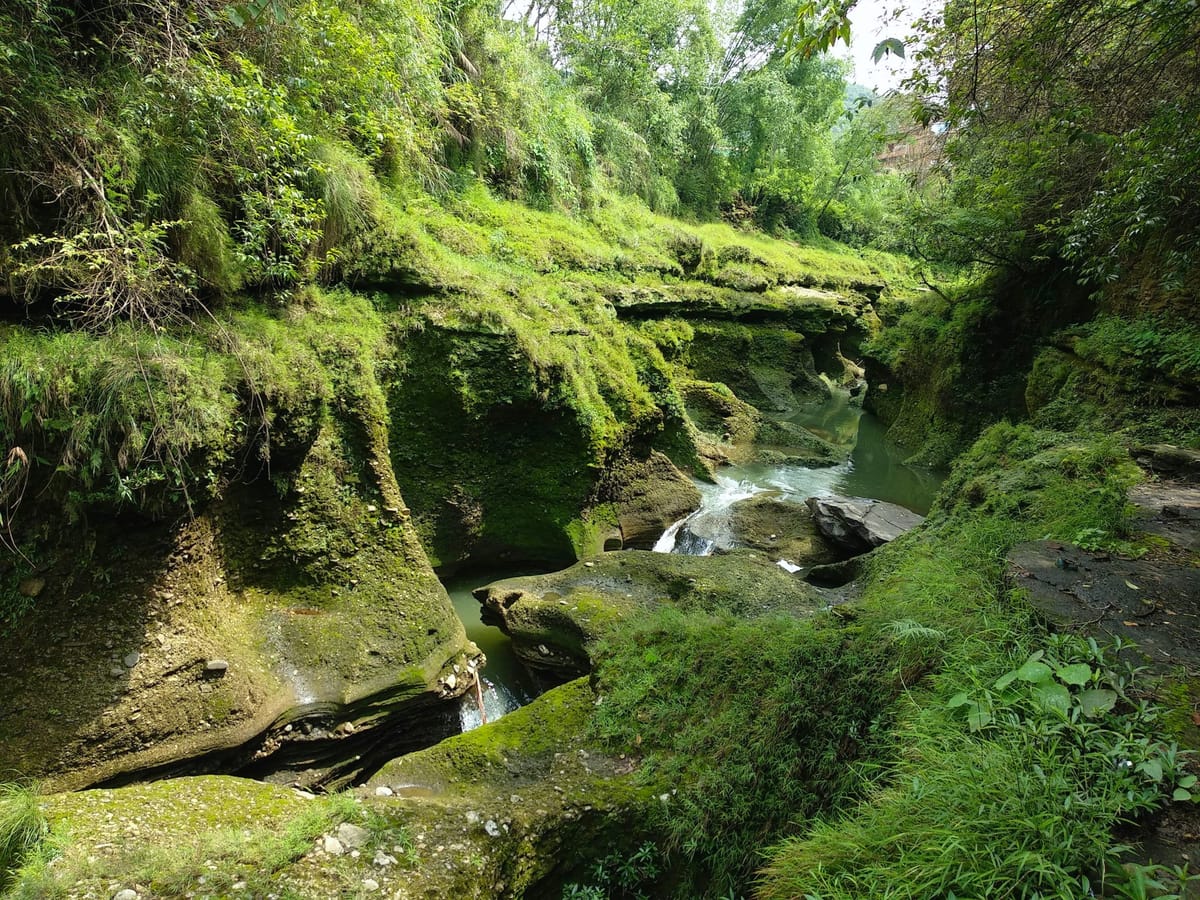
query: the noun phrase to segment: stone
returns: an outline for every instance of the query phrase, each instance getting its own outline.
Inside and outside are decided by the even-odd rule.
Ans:
[[[1155,472],[1172,477],[1200,477],[1200,450],[1194,450],[1166,444],[1153,444],[1134,449],[1131,454],[1139,464]]]
[[[850,553],[863,553],[889,542],[922,523],[925,518],[898,505],[868,498],[850,497],[812,497],[805,500],[819,529],[829,540]]]
[[[324,852],[330,855],[339,856],[343,854],[345,850],[338,838],[331,835],[328,835],[323,838],[322,845]]]
[[[372,892],[378,891],[380,887],[379,882],[371,878],[366,878],[361,883],[363,890],[369,893]]]
[[[114,666],[114,667],[110,669],[110,676],[114,678],[121,678],[126,674],[126,670],[123,668]]]
[[[114,894],[112,900],[138,900],[138,895],[136,891],[126,888]]]
[[[348,823],[343,823],[338,826],[337,833],[337,840],[347,849],[358,849],[364,846],[370,839],[370,833],[364,828]]]
[[[135,651],[125,655],[123,662],[127,668],[134,668],[139,662],[141,657],[139,652]]]
[[[373,859],[373,864],[378,867],[385,868],[397,864],[398,860],[393,856],[386,853],[383,849],[378,849]]]
[[[383,797],[392,796],[394,794],[393,790],[389,787],[381,785],[375,789],[375,796]]]
[[[494,838],[500,836],[501,832],[500,826],[493,819],[488,819],[484,824],[484,830],[489,836]]]
[[[229,669],[229,664],[226,660],[213,658],[206,661],[205,666],[205,672],[212,675],[222,675]]]
[[[457,684],[457,676],[451,672],[445,679],[444,683],[447,690],[454,690]]]

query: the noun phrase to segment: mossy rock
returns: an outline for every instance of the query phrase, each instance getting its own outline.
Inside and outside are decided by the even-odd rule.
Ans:
[[[613,506],[619,529],[618,544],[600,549],[650,549],[669,526],[700,506],[701,499],[699,491],[693,482],[680,472],[666,455],[653,451],[647,459],[630,461],[614,470],[602,491]]]
[[[790,502],[773,492],[766,492],[734,504],[730,509],[730,521],[735,539],[742,545],[762,551],[773,561],[785,560],[791,564],[806,568],[835,562],[839,555],[822,536],[806,506],[802,503]]]
[[[721,611],[744,619],[781,612],[808,615],[821,605],[821,597],[798,577],[786,573],[765,554],[751,550],[735,550],[725,555],[704,557],[639,551],[605,553],[553,574],[505,579],[474,591],[484,608],[484,620],[499,626],[513,638],[514,650],[528,668],[555,681],[590,671],[589,646],[634,612],[668,604],[684,610]]]
[[[94,522],[87,574],[64,556],[44,573],[45,588],[31,614],[0,640],[7,715],[0,719],[0,767],[72,788],[154,773],[225,771],[250,764],[265,769],[303,743],[311,780],[318,781],[358,754],[377,726],[403,724],[413,747],[428,745],[447,733],[438,702],[470,687],[466,676],[445,687],[455,664],[462,670],[478,655],[422,551],[398,491],[365,423],[350,417],[325,424],[300,467],[272,484],[262,481],[228,489],[226,497],[175,529]],[[358,746],[339,752],[338,741],[352,733]],[[81,591],[83,574],[93,590]]]

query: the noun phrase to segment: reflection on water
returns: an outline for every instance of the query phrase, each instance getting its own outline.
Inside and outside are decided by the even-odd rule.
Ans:
[[[538,691],[513,652],[510,639],[497,627],[482,624],[480,617],[481,608],[479,602],[471,595],[471,590],[500,579],[528,573],[505,572],[485,573],[451,579],[444,582],[459,618],[463,621],[467,635],[486,655],[487,663],[481,686],[484,710],[489,722],[531,701]],[[463,732],[482,725],[479,707],[479,698],[475,691],[469,691],[460,701],[460,718]]]

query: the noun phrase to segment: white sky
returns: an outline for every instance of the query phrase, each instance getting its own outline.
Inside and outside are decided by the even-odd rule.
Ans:
[[[909,9],[896,18],[888,21],[890,15],[901,5],[900,0],[860,0],[849,15],[852,25],[852,42],[848,51],[842,44],[835,53],[842,58],[849,58],[854,66],[854,73],[850,80],[882,93],[896,88],[912,69],[908,59],[900,59],[893,55],[884,56],[877,65],[871,58],[875,45],[885,38],[894,37],[904,40],[909,30],[913,7],[926,4],[908,3]]]

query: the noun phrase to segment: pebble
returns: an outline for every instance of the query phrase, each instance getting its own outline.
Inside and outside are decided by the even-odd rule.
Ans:
[[[382,849],[378,849],[375,854],[373,861],[374,865],[381,868],[386,868],[397,863],[397,858],[386,853]]]
[[[134,651],[125,656],[123,661],[125,666],[128,668],[132,668],[136,666],[140,660],[140,652]]]
[[[500,827],[494,820],[490,819],[485,822],[484,827],[485,832],[490,836],[494,838],[500,836],[501,832]]]
[[[115,678],[119,678],[125,675],[125,669],[118,667],[113,667],[110,671],[111,677]]]
[[[390,787],[384,786],[378,786],[375,790],[375,796],[379,796],[384,797],[389,796],[393,796],[394,792]]]
[[[223,673],[227,671],[229,667],[229,663],[223,659],[211,659],[206,661],[205,667],[205,671],[209,673]]]
[[[326,835],[323,840],[323,850],[328,854],[336,856],[341,856],[344,852],[344,848],[340,841],[335,837],[331,835]]]
[[[343,823],[338,826],[337,833],[337,840],[345,847],[351,849],[358,849],[365,845],[370,837],[370,833],[364,828],[348,823]]]
[[[138,895],[136,891],[126,888],[114,894],[112,900],[138,900]]]
[[[380,885],[376,880],[369,878],[362,880],[362,887],[365,892],[374,892],[379,890]]]

